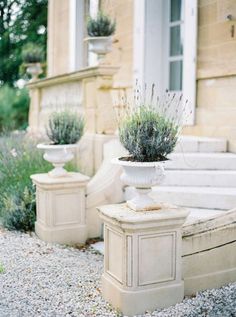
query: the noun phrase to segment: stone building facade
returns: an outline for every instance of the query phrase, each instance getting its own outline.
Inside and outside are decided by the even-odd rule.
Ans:
[[[93,110],[91,95],[95,96],[98,87],[100,87],[99,103],[112,104],[117,94],[131,92],[137,79],[143,84],[155,83],[161,93],[166,89],[181,92],[189,102],[192,114],[184,129],[182,134],[216,137],[224,137],[229,140],[228,145],[230,151],[236,151],[236,39],[236,2],[232,0],[112,0],[49,0],[48,21],[48,50],[47,54],[48,74],[47,78],[29,85],[31,91],[30,130],[37,130],[44,120],[52,104],[66,102],[78,107],[79,111],[87,110],[88,131],[97,134],[113,134],[117,128],[111,109],[103,112],[106,124],[111,120],[113,122],[109,128],[103,128],[101,121],[99,130],[94,129],[91,121],[98,117],[103,105],[98,105]],[[89,53],[87,45],[84,41],[86,34],[86,19],[88,15],[95,15],[99,8],[116,20],[117,29],[113,39],[113,49],[106,57],[106,67],[100,72],[93,53]],[[88,89],[95,92],[84,97]]]

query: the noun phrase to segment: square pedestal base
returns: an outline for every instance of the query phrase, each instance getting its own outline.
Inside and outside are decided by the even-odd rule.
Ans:
[[[131,210],[126,204],[102,206],[98,208],[100,217],[104,220],[104,239],[105,243],[104,264],[104,273],[102,279],[102,293],[105,299],[125,314],[130,316],[143,313],[147,310],[154,310],[170,306],[182,300],[184,295],[184,285],[182,279],[182,265],[181,261],[182,249],[182,243],[181,228],[188,214],[186,210],[171,206],[162,206],[162,209],[145,212]]]
[[[152,288],[148,288],[140,290],[125,290],[121,288],[117,285],[108,277],[103,274],[102,279],[102,293],[105,300],[112,304],[113,307],[120,309],[122,308],[122,312],[124,315],[131,316],[144,313],[148,310],[152,311],[158,308],[158,309],[168,307],[182,301],[184,296],[184,285],[183,281],[178,283],[160,286]]]
[[[77,244],[85,244],[85,243],[87,239],[87,229],[86,225],[79,225],[71,227],[63,228],[48,228],[36,221],[35,226],[35,232],[39,238],[43,240],[43,241],[59,243],[60,244],[66,244],[70,245]]]
[[[87,239],[87,230],[85,208],[85,202],[86,186],[89,179],[88,177],[79,173],[69,173],[64,177],[51,177],[47,174],[40,174],[32,175],[31,177],[35,185],[36,185],[37,219],[35,226],[36,234],[43,240],[49,242],[54,242],[64,244],[84,244]]]

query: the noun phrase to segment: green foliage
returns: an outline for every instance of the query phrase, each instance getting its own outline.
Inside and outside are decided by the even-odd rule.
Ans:
[[[36,210],[35,191],[32,185],[24,188],[24,190],[19,192],[8,195],[5,194],[3,198],[3,207],[4,211],[3,216],[3,226],[10,230],[29,231],[34,231],[34,225],[36,218]]]
[[[159,114],[153,107],[142,105],[129,114],[127,114],[120,124],[119,129],[119,134],[120,140],[124,147],[129,151],[132,160],[142,162],[148,162],[164,160],[168,154],[172,152],[176,144],[179,130],[179,126],[163,115]]]
[[[3,265],[0,261],[0,274],[5,272],[5,270]]]
[[[48,172],[52,169],[52,165],[43,159],[43,153],[35,147],[40,140],[34,140],[28,137],[23,133],[7,135],[0,138],[0,208],[0,215],[3,219],[3,223],[7,228],[25,231],[32,230],[33,231],[36,211],[35,200],[35,189],[32,185],[30,177],[32,174]],[[71,164],[67,164],[67,170],[75,170],[75,167]]]
[[[47,0],[23,0],[19,1],[13,0],[1,0],[0,3],[0,74],[0,86],[8,83],[11,87],[19,78],[19,68],[22,63],[22,57],[21,52],[24,45],[29,42],[42,46],[45,53],[46,52],[47,32]]]
[[[29,98],[28,92],[26,88],[20,89],[10,87],[7,85],[3,85],[5,86],[0,87],[0,132],[4,131],[8,131],[16,129],[26,129],[28,122]]]
[[[27,43],[22,49],[22,58],[24,63],[39,63],[43,62],[44,58],[44,51],[42,46],[35,44],[31,43]]]
[[[116,22],[111,20],[107,15],[105,15],[101,12],[100,11],[95,19],[94,17],[94,19],[90,17],[88,20],[87,27],[87,31],[89,36],[94,37],[110,36],[110,35],[114,34],[116,26]]]
[[[73,144],[77,143],[82,136],[83,135],[84,127],[84,120],[82,116],[80,116],[76,113],[68,111],[64,110],[66,111],[59,112],[55,112],[50,115],[49,120],[48,127],[46,128],[47,134],[47,135],[51,141],[55,144]]]
[[[26,138],[24,134],[20,133],[2,137],[0,139],[0,162],[1,160],[0,169],[0,215],[3,219],[3,225],[10,229],[22,230],[23,231],[33,230],[36,210],[35,204],[34,191],[30,177],[31,174],[42,172],[46,172],[50,170],[50,164],[43,159],[42,154],[36,147],[36,142],[30,139]]]

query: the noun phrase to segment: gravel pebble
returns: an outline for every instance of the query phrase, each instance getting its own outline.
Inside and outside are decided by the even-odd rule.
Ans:
[[[17,232],[11,232],[0,229],[0,266],[4,268],[0,272],[0,317],[57,317],[64,316],[66,317],[99,316],[103,317],[122,316],[122,314],[114,309],[102,299],[100,287],[100,280],[103,268],[103,256],[95,251],[91,248],[79,250],[75,248],[46,243],[40,240],[34,235],[25,234]],[[217,289],[209,290],[198,293],[196,297],[183,299],[183,302],[167,309],[152,312],[146,312],[144,316],[149,317],[153,316],[160,317],[236,317],[236,283]]]

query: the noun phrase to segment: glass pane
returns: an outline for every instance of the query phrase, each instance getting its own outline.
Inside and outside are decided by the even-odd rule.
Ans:
[[[170,21],[172,22],[176,21],[180,21],[181,19],[181,2],[183,1],[179,0],[171,0],[171,12]]]
[[[170,28],[170,56],[175,56],[184,54],[183,53],[183,48],[181,34],[181,26],[179,25],[175,26]]]
[[[182,89],[182,61],[172,61],[174,62],[170,62],[170,66],[169,81],[169,90],[172,91],[181,91]]]

